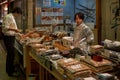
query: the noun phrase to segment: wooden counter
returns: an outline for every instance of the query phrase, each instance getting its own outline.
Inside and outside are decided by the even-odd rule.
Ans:
[[[43,61],[42,63],[42,57],[39,56],[41,55],[38,55],[34,49],[34,48],[31,47],[27,45],[22,45],[23,49],[23,51],[21,52],[23,56],[24,66],[24,67],[26,70],[26,80],[29,80],[29,76],[32,74],[32,70],[34,66],[36,72],[37,70],[37,73],[33,73],[37,75],[34,75],[38,77],[34,80],[72,80],[70,79],[65,75],[60,73],[52,64],[53,63],[49,63],[52,65],[48,66],[47,64],[47,67]],[[54,46],[59,48],[61,50],[66,49],[64,50],[69,50],[65,48],[57,45],[54,45]],[[115,72],[116,75],[116,71],[112,71]],[[18,50],[19,52],[19,49]]]
[[[38,63],[39,67],[39,72],[38,77],[39,75],[39,80],[50,80],[52,77],[53,79],[52,80],[70,80],[66,78],[65,79],[64,75],[60,74],[56,69],[54,66],[50,66],[49,68],[42,63],[40,58],[31,47],[28,47],[28,51],[27,49],[28,52],[26,54],[26,64],[27,62],[26,67],[26,77],[27,79],[25,80],[28,80],[28,78],[31,73],[31,64],[32,66],[31,61],[31,57],[33,59]]]

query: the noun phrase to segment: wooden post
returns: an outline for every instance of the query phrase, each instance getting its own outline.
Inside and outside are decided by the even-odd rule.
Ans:
[[[101,0],[96,0],[96,27],[98,31],[98,37],[99,35],[98,40],[99,45],[101,42]]]

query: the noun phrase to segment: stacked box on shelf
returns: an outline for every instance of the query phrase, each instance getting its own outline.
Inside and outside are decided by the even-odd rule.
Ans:
[[[73,43],[73,37],[69,37],[67,36],[62,38],[63,46],[70,48],[71,45],[72,47]]]
[[[90,67],[93,72],[104,72],[109,71],[113,69],[112,64],[112,62],[105,59],[103,59],[103,60],[99,62],[100,61],[95,61],[91,59],[88,61],[87,59],[83,58],[79,59],[81,60],[81,62],[89,67]]]
[[[61,51],[70,50],[70,48],[66,47],[59,43],[54,43],[53,45],[54,47],[59,49]]]
[[[67,71],[65,71],[66,66],[69,66],[70,65],[79,63],[80,62],[76,60],[75,62],[74,59],[70,58],[68,59],[64,58],[66,59],[61,59],[57,61],[58,67],[58,71],[62,74],[63,74]]]
[[[78,64],[76,64],[66,67],[66,75],[72,79],[73,80],[76,78],[81,77],[81,78],[88,77],[91,73],[91,71],[87,66],[80,63]]]
[[[62,73],[67,75],[69,78],[73,80],[78,77],[86,77],[90,75],[91,74],[91,70],[86,66],[85,65],[80,63],[81,62],[75,59],[71,58],[66,59],[65,57],[65,59],[61,59],[57,61],[58,65],[58,70],[62,71]]]
[[[93,53],[100,52],[104,51],[104,46],[100,45],[91,45],[90,47],[90,51]]]

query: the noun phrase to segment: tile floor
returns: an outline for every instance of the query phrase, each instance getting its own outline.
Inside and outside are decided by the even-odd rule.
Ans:
[[[6,63],[6,54],[3,42],[4,41],[0,40],[0,80],[24,80],[26,79],[22,76],[16,77],[9,77],[6,72],[5,69],[6,64],[5,66]]]

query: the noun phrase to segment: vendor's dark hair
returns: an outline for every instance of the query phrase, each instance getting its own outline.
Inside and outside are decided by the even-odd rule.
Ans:
[[[77,14],[79,18],[83,20],[84,20],[84,14],[80,12],[79,12],[75,14],[74,19],[75,21],[76,19]]]
[[[14,9],[13,7],[12,13],[15,13],[22,14],[22,12],[21,8],[17,7],[15,7]]]

